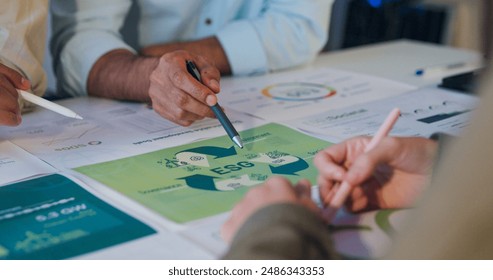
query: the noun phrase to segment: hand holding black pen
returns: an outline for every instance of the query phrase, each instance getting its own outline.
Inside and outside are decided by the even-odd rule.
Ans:
[[[243,144],[241,139],[238,133],[217,102],[216,104],[210,107],[232,141],[241,148],[243,148]],[[186,66],[189,73],[197,80],[202,83],[200,72],[192,61],[186,61]]]

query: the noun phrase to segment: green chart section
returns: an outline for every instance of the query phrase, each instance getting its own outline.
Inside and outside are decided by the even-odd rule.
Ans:
[[[276,175],[284,176],[294,182],[302,178],[307,178],[314,182],[317,172],[313,165],[313,157],[319,151],[331,144],[278,124],[268,124],[241,132],[241,136],[245,145],[244,149],[236,148],[227,136],[219,137],[122,159],[98,164],[81,167],[74,169],[128,196],[173,221],[180,223],[184,223],[228,211],[240,200],[248,189],[265,181],[269,176]]]
[[[0,259],[64,259],[104,248],[155,233],[153,229],[109,205],[91,194],[72,181],[61,175],[51,175],[6,186],[0,187]]]

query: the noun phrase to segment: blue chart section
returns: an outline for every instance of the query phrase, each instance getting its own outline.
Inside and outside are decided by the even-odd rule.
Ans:
[[[91,194],[64,176],[58,175],[51,175],[6,186],[0,188],[0,259],[64,259],[104,248],[155,233],[153,229],[109,205]]]

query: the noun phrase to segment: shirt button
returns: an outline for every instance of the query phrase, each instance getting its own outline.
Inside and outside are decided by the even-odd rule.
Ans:
[[[207,25],[211,25],[212,23],[212,19],[208,18],[206,19],[205,20],[205,24]]]

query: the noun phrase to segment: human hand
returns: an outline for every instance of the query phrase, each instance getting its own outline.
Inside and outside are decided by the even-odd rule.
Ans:
[[[263,184],[250,190],[245,196],[233,209],[229,218],[222,227],[221,234],[224,240],[231,242],[236,233],[239,229],[246,221],[250,216],[260,209],[270,205],[281,203],[290,203],[302,205],[321,217],[321,211],[311,199],[311,183],[307,180],[301,180],[294,186],[286,179],[282,177],[272,177]]]
[[[190,126],[194,121],[209,117],[215,117],[210,107],[217,103],[216,93],[220,91],[219,81],[220,77],[219,71],[211,64],[202,57],[194,55],[185,51],[175,51],[161,56],[157,65],[150,77],[149,96],[152,101],[152,105],[155,111],[165,118],[182,126]],[[193,61],[199,70],[202,78],[202,83],[193,78],[188,72],[186,66],[186,60]]]
[[[18,100],[18,93],[16,89],[29,90],[31,85],[29,81],[16,71],[0,63],[0,125],[15,126],[19,125],[21,122],[21,114],[19,105]]]
[[[378,209],[410,207],[430,179],[435,155],[437,148],[435,141],[424,138],[411,137],[405,138],[389,137],[385,138],[373,149],[364,154],[365,147],[371,140],[367,137],[357,137],[329,147],[317,154],[314,161],[319,173],[317,181],[324,206],[328,204],[337,190],[340,182],[347,181],[353,188],[345,204],[346,208],[353,212],[358,212]]]

